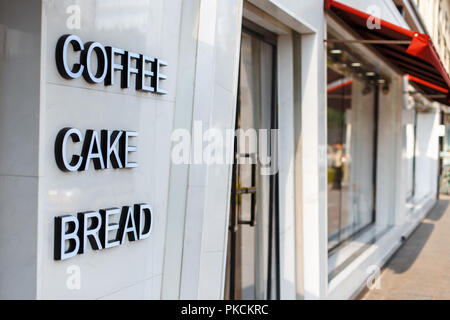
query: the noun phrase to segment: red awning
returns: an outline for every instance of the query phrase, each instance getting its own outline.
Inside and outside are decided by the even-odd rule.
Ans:
[[[408,75],[407,79],[413,86],[420,89],[421,93],[425,95],[428,98],[439,102],[443,104],[448,104],[449,90],[445,88],[435,85],[434,84],[424,80],[411,75]]]
[[[411,83],[431,99],[445,104],[450,105],[450,97],[449,93],[450,85],[450,79],[429,36],[421,33],[409,30],[370,15],[366,13],[345,5],[337,1],[331,0],[325,0],[324,5],[326,11],[341,20],[350,27],[353,32],[354,32],[376,50],[402,73],[407,74],[440,88],[447,90],[447,96],[442,98],[444,92],[440,92],[440,95],[429,93],[430,87],[415,81]],[[373,22],[375,18],[379,24],[380,28],[369,29],[367,26],[368,19]]]
[[[340,89],[353,83],[353,81],[352,79],[344,78],[329,84],[328,83],[327,93],[329,93]]]

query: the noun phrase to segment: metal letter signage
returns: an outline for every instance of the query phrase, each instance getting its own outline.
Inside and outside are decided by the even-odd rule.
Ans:
[[[100,134],[94,130],[86,130],[84,139],[79,129],[67,127],[60,130],[56,138],[54,151],[57,166],[63,171],[88,171],[91,159],[96,170],[106,169],[133,168],[137,167],[139,163],[129,161],[129,154],[137,151],[137,147],[130,145],[130,139],[138,137],[138,133],[133,131],[105,130],[101,130]],[[81,154],[75,154],[68,156],[67,146],[69,142],[69,137],[75,143],[82,143],[82,147]]]
[[[152,209],[149,205],[141,203],[133,206],[125,206],[121,209],[115,208],[102,209],[98,211],[79,212],[77,216],[67,215],[55,217],[55,228],[54,233],[55,237],[54,254],[54,260],[64,260],[86,252],[86,245],[88,240],[93,250],[99,250],[114,247],[123,244],[126,238],[130,241],[135,241],[144,239],[148,237],[152,231],[153,217]],[[119,224],[110,222],[113,216],[120,214],[120,220]],[[116,235],[111,240],[109,233],[116,231]]]
[[[75,79],[82,76],[88,83],[95,84],[103,82],[105,86],[114,85],[116,71],[120,72],[120,88],[131,88],[131,76],[134,75],[136,90],[161,94],[168,93],[161,86],[161,81],[167,79],[166,75],[161,72],[161,68],[167,66],[167,63],[159,59],[108,46],[104,46],[98,42],[88,42],[84,44],[78,36],[68,34],[63,36],[58,40],[56,48],[56,63],[59,74],[66,79]],[[151,207],[143,202],[130,206],[124,206],[120,209],[116,207],[102,209],[95,211],[83,211],[73,215],[62,215],[54,218],[54,260],[64,260],[86,252],[88,242],[93,250],[100,250],[122,245],[127,240],[132,242],[148,238],[152,230],[153,220],[153,212]],[[92,161],[94,170],[134,168],[138,167],[138,163],[130,160],[130,154],[137,152],[137,146],[133,145],[133,140],[138,137],[138,132],[121,130],[86,130],[84,136],[78,128],[66,127],[59,131],[55,139],[54,152],[56,163],[59,169],[65,172],[87,171]],[[78,62],[69,64],[69,55],[73,60],[74,52],[80,52]],[[120,56],[120,64],[115,63],[116,56]],[[97,63],[91,63],[95,58]]]
[[[131,75],[135,74],[135,89],[139,91],[152,92],[159,94],[165,94],[168,92],[161,87],[161,80],[167,79],[167,75],[163,74],[161,68],[167,66],[166,62],[158,58],[153,58],[140,54],[109,46],[104,46],[98,42],[87,42],[85,45],[77,35],[66,34],[60,37],[56,46],[55,55],[57,68],[61,76],[67,79],[74,79],[78,78],[82,75],[86,81],[93,84],[104,82],[105,86],[113,85],[116,71],[121,72],[121,88],[130,88],[131,84]],[[75,52],[81,51],[79,62],[70,66],[68,61],[69,47]],[[95,71],[91,63],[94,51],[98,63]],[[116,64],[115,59],[116,56],[120,56],[120,64]],[[134,60],[136,67],[133,67]]]

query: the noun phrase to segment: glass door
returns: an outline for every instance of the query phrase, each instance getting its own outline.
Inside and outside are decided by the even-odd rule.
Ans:
[[[277,129],[276,96],[276,36],[265,30],[249,22],[244,19],[241,43],[241,50],[238,95],[236,115],[236,134],[230,205],[230,213],[225,294],[225,299],[273,299],[279,297],[279,265],[278,200],[278,176],[275,170],[267,170],[276,163],[277,150],[276,145],[277,138],[272,129]],[[270,164],[261,159],[270,159]]]

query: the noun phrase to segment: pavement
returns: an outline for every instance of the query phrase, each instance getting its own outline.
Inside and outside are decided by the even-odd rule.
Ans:
[[[435,300],[450,299],[450,195],[441,195],[437,204],[423,220],[411,235],[387,263],[381,273],[379,289],[367,290],[360,295],[358,299],[367,300]]]

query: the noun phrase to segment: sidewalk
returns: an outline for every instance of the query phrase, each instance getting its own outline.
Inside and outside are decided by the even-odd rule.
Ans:
[[[364,300],[393,299],[450,299],[450,196],[441,195],[439,202],[411,235],[405,243],[394,255],[385,267],[381,274],[381,288],[364,292],[359,298]]]

